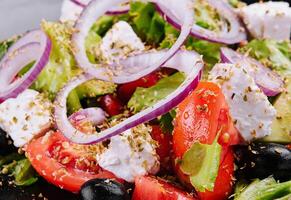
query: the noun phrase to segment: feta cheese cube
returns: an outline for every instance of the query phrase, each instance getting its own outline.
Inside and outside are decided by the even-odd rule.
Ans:
[[[291,28],[291,9],[287,2],[273,2],[269,2],[261,3],[255,3],[245,7],[243,7],[238,11],[243,20],[253,37],[257,38],[261,38],[281,40],[289,40]]]
[[[144,51],[145,47],[141,40],[136,34],[132,28],[127,22],[123,21],[119,21],[118,23],[114,24],[112,28],[106,33],[101,42],[100,47],[100,52],[98,53],[102,60],[109,63],[112,62],[117,61],[121,58],[123,58],[134,52],[139,52]]]
[[[144,125],[140,125],[132,129],[127,130],[121,135],[116,136],[111,138],[111,141],[107,150],[106,150],[101,154],[96,156],[97,161],[100,167],[109,171],[116,175],[116,176],[125,180],[129,182],[134,182],[135,177],[150,174],[154,174],[158,172],[159,168],[159,158],[157,154],[155,149],[157,145],[152,139],[150,135],[150,130]]]
[[[226,99],[229,106],[231,116],[234,123],[241,135],[246,141],[250,141],[254,139],[261,138],[270,134],[271,132],[271,126],[274,119],[276,115],[276,111],[269,101],[267,97],[259,88],[256,84],[254,80],[242,67],[238,65],[228,64],[216,64],[210,73],[210,79],[214,82],[220,85],[224,94]]]
[[[3,102],[0,106],[0,127],[13,139],[15,147],[20,147],[24,145],[37,135],[43,131],[47,130],[51,125],[52,120],[51,111],[52,106],[51,102],[38,92],[33,90],[28,89],[15,98],[11,98]]]

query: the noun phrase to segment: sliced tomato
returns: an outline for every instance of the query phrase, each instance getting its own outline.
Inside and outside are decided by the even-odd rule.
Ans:
[[[146,88],[150,87],[156,84],[160,79],[162,77],[160,73],[156,72],[154,72],[152,73],[147,75],[135,81],[121,85],[119,86],[118,91],[118,95],[121,100],[127,103],[135,91],[137,87],[141,87]]]
[[[237,130],[235,129],[231,119],[230,118],[227,104],[223,94],[219,86],[213,83],[209,82],[201,82],[198,86],[178,107],[178,111],[177,116],[175,119],[175,124],[173,138],[173,147],[176,157],[182,157],[185,152],[190,148],[195,141],[199,141],[206,144],[212,144],[216,136],[217,132],[221,132],[221,136],[218,141],[225,141],[220,144],[225,145],[236,144],[240,142]],[[225,140],[225,133],[228,133],[229,139]]]
[[[148,176],[142,176],[144,177],[140,177],[136,178],[135,183],[135,188],[133,194],[132,200],[195,200],[196,198],[182,190],[176,187],[162,179]]]
[[[101,96],[100,102],[102,109],[106,111],[106,113],[110,115],[111,116],[117,115],[122,113],[124,108],[120,100],[115,96],[111,94],[109,94],[102,97]]]
[[[172,145],[172,135],[169,133],[164,133],[159,125],[153,125],[151,135],[154,140],[157,141],[158,145],[158,147],[156,150],[160,158],[161,167],[161,171],[170,172],[172,171],[171,159]]]
[[[226,101],[222,92],[218,85],[210,82],[201,82],[195,90],[179,105],[173,133],[173,147],[175,158],[181,158],[187,150],[191,147],[193,143],[198,141],[205,144],[212,144],[218,133],[220,134],[218,141],[223,147],[223,150],[221,156],[221,163],[213,192],[199,193],[200,199],[214,199],[218,200],[227,198],[227,195],[231,192],[233,180],[232,180],[234,164],[232,151],[230,145],[237,144],[240,142],[239,134],[234,125],[229,115],[229,110]],[[180,179],[185,183],[189,183],[189,177],[184,175],[179,169],[178,163],[175,168]],[[208,196],[214,197],[216,198],[208,198]]]
[[[26,150],[28,158],[35,170],[49,182],[59,187],[72,192],[78,192],[83,184],[87,181],[91,179],[98,178],[110,178],[117,179],[112,173],[101,169],[96,162],[94,153],[98,147],[95,145],[79,145],[70,143],[62,134],[58,132],[53,132],[34,140],[30,143],[28,145]]]

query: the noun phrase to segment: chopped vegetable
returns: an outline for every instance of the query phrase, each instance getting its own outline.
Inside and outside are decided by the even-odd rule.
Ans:
[[[213,191],[220,163],[220,156],[222,148],[217,142],[218,136],[211,145],[206,144],[202,144],[199,142],[195,142],[184,154],[182,158],[180,168],[182,172],[190,176],[190,180],[192,185],[200,192],[205,192],[206,190]]]
[[[178,87],[184,80],[185,76],[181,73],[177,73],[173,75],[162,79],[155,85],[149,88],[137,88],[135,92],[132,97],[128,103],[128,107],[134,112],[136,113],[140,111],[153,105],[164,98],[178,88]]]
[[[49,62],[45,68],[41,73],[35,83],[33,88],[42,92],[47,92],[49,96],[52,100],[58,91],[62,88],[67,81],[75,75],[72,70],[77,68],[76,67],[75,61],[72,53],[72,49],[70,40],[73,30],[71,26],[67,24],[63,24],[55,22],[51,22],[43,21],[41,25],[43,30],[47,33],[50,38],[52,42],[52,49]]]
[[[154,5],[152,4],[147,4],[140,2],[133,2],[135,3],[131,3],[131,9],[129,13],[130,18],[132,21],[132,25],[134,29],[137,34],[142,40],[147,42],[149,44],[156,46],[161,42],[164,36],[164,29],[165,23],[161,16],[157,13]]]
[[[18,161],[13,172],[13,173],[15,180],[15,184],[19,186],[27,186],[31,185],[37,181],[38,180],[37,175],[34,169],[31,165],[28,159],[21,159],[23,160]]]
[[[291,73],[291,45],[290,40],[288,41],[279,42],[274,40],[266,39],[264,40],[253,40],[246,45],[239,49],[240,52],[249,54],[253,58],[257,59],[266,66],[271,67],[269,68],[273,69],[283,76],[290,75]]]
[[[267,178],[260,181],[258,179],[253,182],[247,187],[239,194],[235,197],[235,200],[272,200],[276,199],[283,198],[283,199],[290,195],[291,191],[291,181],[284,182],[282,183],[278,183],[272,178]]]

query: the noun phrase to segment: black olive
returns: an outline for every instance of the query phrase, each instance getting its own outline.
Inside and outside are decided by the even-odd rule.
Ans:
[[[85,183],[81,188],[81,194],[82,200],[125,200],[129,199],[128,195],[124,186],[121,184],[112,180],[108,179],[92,179]]]
[[[272,175],[275,179],[283,181],[290,180],[291,178],[291,151],[285,146],[280,144],[270,143],[253,143],[248,146],[237,146],[235,149],[235,153],[236,163],[238,167],[237,175],[241,177],[242,176],[248,179],[258,178],[262,179]]]
[[[13,146],[13,142],[12,141],[7,134],[7,133],[0,128],[0,155],[6,155],[10,153],[15,150],[17,149]]]

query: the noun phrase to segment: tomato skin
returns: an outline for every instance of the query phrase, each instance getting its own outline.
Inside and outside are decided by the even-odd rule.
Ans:
[[[105,112],[111,116],[117,115],[122,113],[124,108],[123,107],[123,106],[119,99],[115,96],[111,94],[109,94],[100,98],[100,102],[101,106]]]
[[[116,179],[116,177],[111,173],[102,169],[96,165],[93,170],[97,173],[85,171],[81,169],[77,169],[69,165],[62,164],[51,156],[51,147],[57,142],[63,141],[68,143],[68,142],[61,133],[57,132],[54,133],[47,133],[48,135],[39,138],[32,141],[27,145],[26,154],[31,163],[35,170],[49,182],[63,189],[76,193],[80,190],[81,186],[87,181],[91,179],[98,178],[111,178]],[[70,155],[73,157],[75,155]]]
[[[132,200],[194,200],[197,198],[195,198],[191,195],[168,183],[164,180],[149,176],[144,176],[142,177],[137,177],[135,181],[135,188],[133,194]]]
[[[219,200],[223,200],[227,199],[230,194],[231,194],[234,182],[234,157],[233,152],[231,148],[224,148],[223,152],[221,156],[221,160],[222,160],[220,165],[213,192],[209,191],[203,192],[198,192],[198,194],[201,200],[214,200],[212,199]]]
[[[117,92],[120,99],[122,99],[123,102],[128,102],[131,97],[135,91],[137,87],[141,87],[146,88],[150,87],[154,85],[159,81],[162,76],[157,72],[153,72],[135,81],[124,84],[120,86],[119,85],[118,92]]]
[[[238,133],[235,128],[229,125],[233,124],[228,114],[228,108],[225,99],[219,86],[213,83],[209,82],[200,82],[198,86],[178,107],[178,112],[174,122],[173,143],[173,148],[175,156],[181,158],[186,151],[190,148],[195,141],[198,141],[205,144],[212,144],[216,136],[217,132],[221,129],[223,129],[219,132],[222,132],[221,136],[226,132],[232,136],[226,144],[223,143],[222,145],[227,146],[231,144],[235,144],[239,143],[238,137]],[[219,142],[223,139],[219,138]]]
[[[240,140],[239,134],[235,128],[233,123],[229,115],[229,110],[225,99],[219,86],[210,82],[200,82],[198,86],[178,107],[178,112],[175,121],[173,136],[173,147],[175,158],[181,159],[184,154],[192,145],[196,141],[206,144],[211,144],[213,143],[217,133],[221,133],[217,141],[222,145],[223,149],[221,155],[221,165],[220,165],[213,192],[203,192],[205,193],[198,192],[199,196],[202,200],[208,200],[213,199],[218,200],[226,199],[232,190],[234,168],[233,153],[231,149],[231,145],[238,144]],[[190,185],[189,177],[183,174],[179,168],[177,163],[175,167],[176,172],[181,181],[187,185]]]
[[[157,142],[158,142],[158,148],[156,149],[158,156],[159,154],[161,167],[161,172],[172,172],[171,158],[172,154],[172,135],[169,133],[164,133],[162,129],[159,125],[153,125],[151,135],[153,139]]]

